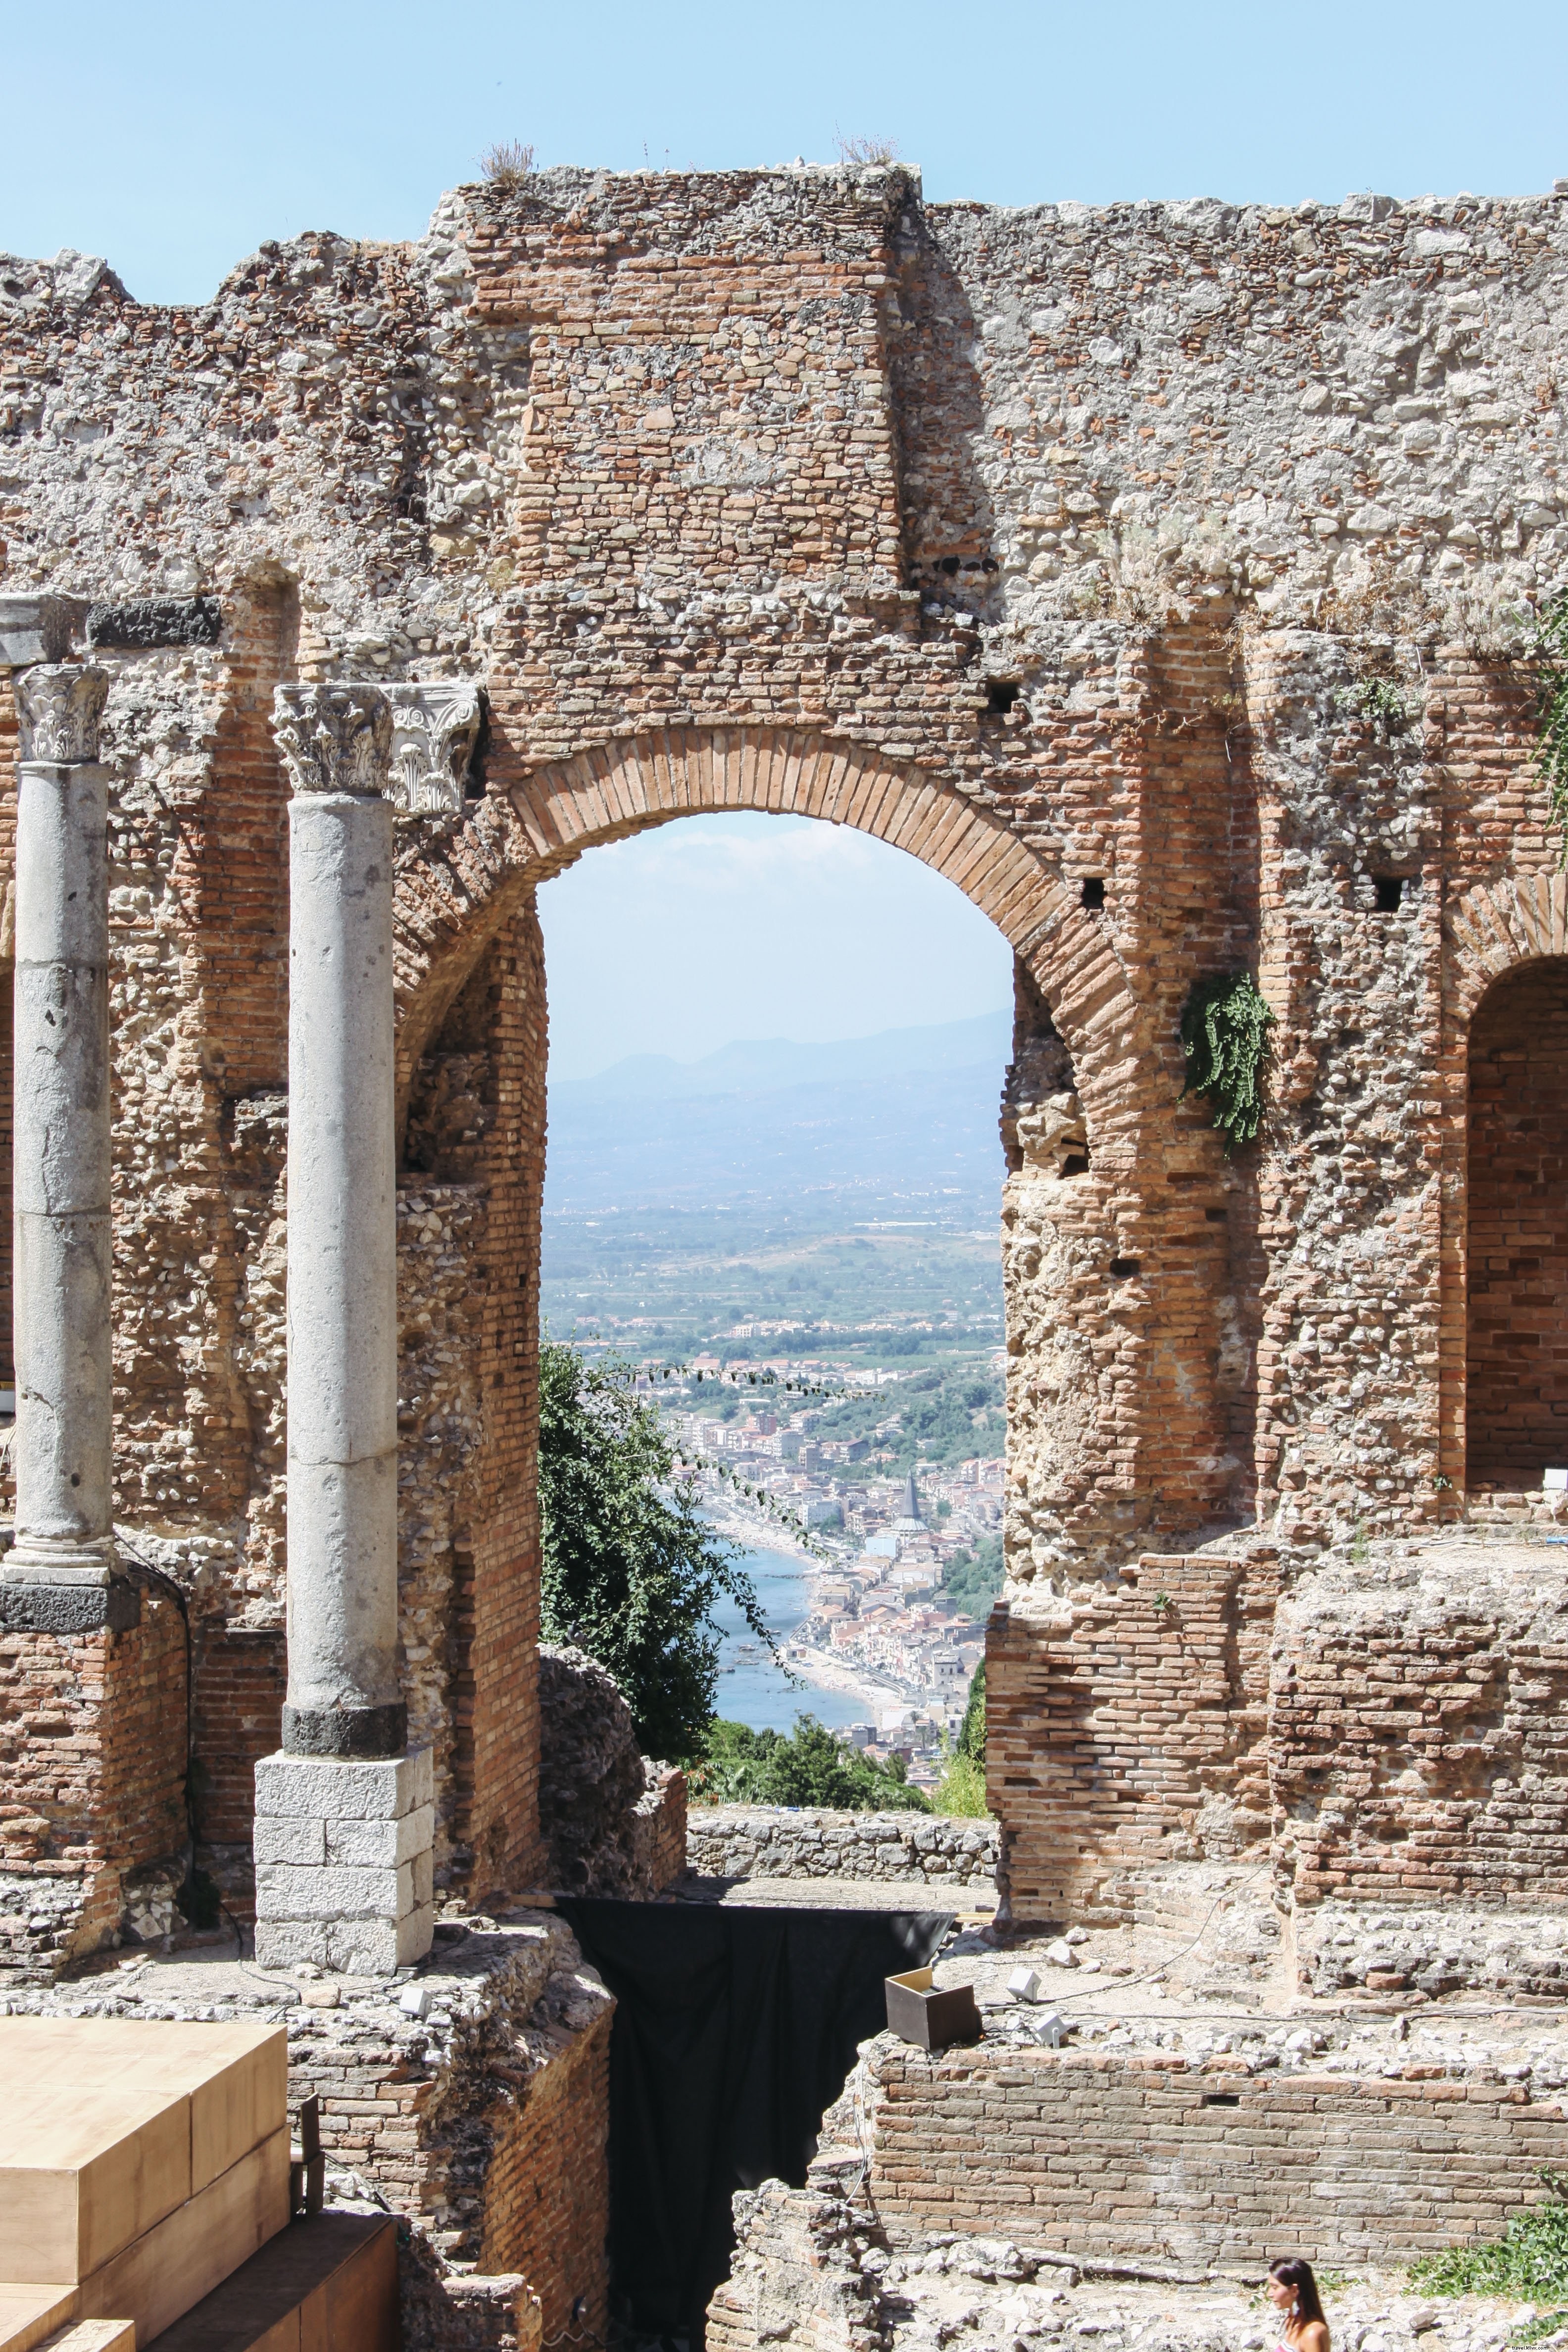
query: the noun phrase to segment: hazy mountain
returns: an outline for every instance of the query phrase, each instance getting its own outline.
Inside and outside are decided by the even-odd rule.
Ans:
[[[781,1039],[733,1044],[694,1064],[648,1055],[631,1057],[593,1078],[551,1086],[547,1208],[557,1211],[605,1202],[668,1204],[673,1209],[759,1194],[784,1202],[797,1193],[936,1192],[993,1209],[1003,1170],[997,1126],[1000,1088],[1011,1042],[1011,1015],[999,1013],[973,1020],[818,1045]]]
[[[753,1092],[840,1081],[884,1077],[896,1073],[952,1071],[983,1063],[994,1064],[997,1084],[1011,1052],[1012,1014],[1000,1011],[954,1024],[887,1031],[866,1037],[823,1044],[802,1044],[784,1038],[731,1043],[699,1061],[685,1063],[657,1054],[629,1056],[591,1078],[551,1082],[551,1109],[589,1100],[623,1100],[633,1097],[674,1099],[703,1095]]]

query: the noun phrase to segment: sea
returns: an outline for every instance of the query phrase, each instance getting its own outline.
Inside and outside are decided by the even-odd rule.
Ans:
[[[798,1716],[809,1713],[825,1725],[836,1727],[871,1720],[873,1711],[866,1699],[845,1692],[791,1682],[754,1640],[734,1603],[725,1599],[714,1614],[723,1634],[715,1709],[721,1719],[745,1724],[753,1730],[773,1729],[789,1733]],[[745,1551],[739,1562],[752,1578],[770,1629],[782,1640],[809,1613],[810,1590],[805,1567],[797,1558],[764,1549]],[[752,1644],[760,1654],[743,1659],[735,1654],[742,1643]]]

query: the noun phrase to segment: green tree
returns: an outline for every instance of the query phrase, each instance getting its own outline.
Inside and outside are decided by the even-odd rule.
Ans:
[[[774,1647],[751,1578],[700,1515],[693,1480],[682,1475],[657,1412],[635,1392],[636,1368],[618,1358],[591,1363],[574,1347],[547,1339],[541,1349],[539,1484],[542,1544],[542,1631],[546,1641],[576,1643],[612,1673],[628,1703],[644,1752],[681,1762],[700,1755],[714,1707],[721,1640],[713,1613],[722,1595],[732,1600],[758,1640]]]
[[[983,1659],[972,1679],[964,1715],[956,1743],[956,1753],[984,1767],[985,1757],[985,1666]]]
[[[956,1608],[974,1616],[984,1616],[1005,1580],[1002,1541],[999,1536],[981,1537],[972,1551],[966,1549],[952,1554],[942,1574],[942,1596]]]
[[[705,1758],[697,1786],[700,1798],[710,1802],[751,1803],[858,1811],[931,1810],[922,1793],[909,1784],[901,1758],[879,1762],[841,1741],[815,1717],[803,1713],[790,1735],[773,1730],[754,1731],[746,1726],[717,1718],[710,1727]]]

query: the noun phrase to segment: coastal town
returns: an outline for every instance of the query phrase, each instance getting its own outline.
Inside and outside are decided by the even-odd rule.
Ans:
[[[793,1412],[762,1404],[728,1421],[686,1405],[684,1396],[663,1406],[664,1423],[700,1486],[705,1515],[737,1543],[799,1556],[809,1595],[808,1613],[780,1641],[780,1656],[804,1685],[800,1705],[808,1709],[812,1689],[847,1693],[863,1699],[867,1716],[840,1735],[875,1756],[901,1755],[916,1785],[935,1780],[942,1754],[961,1724],[973,1677],[984,1656],[984,1618],[996,1580],[1004,1495],[1004,1459],[977,1454],[954,1464],[889,1475],[905,1416],[896,1411],[861,1433],[833,1435],[824,1426],[842,1417],[807,1405]],[[761,1656],[760,1646],[742,1642],[734,1653],[741,1664]]]

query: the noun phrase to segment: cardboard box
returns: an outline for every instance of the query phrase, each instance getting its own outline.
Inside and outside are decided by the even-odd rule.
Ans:
[[[886,1979],[888,2028],[908,2042],[930,2051],[958,2043],[972,2043],[981,2040],[983,2029],[971,1985],[939,1990],[934,1988],[932,1969],[928,1967]]]

